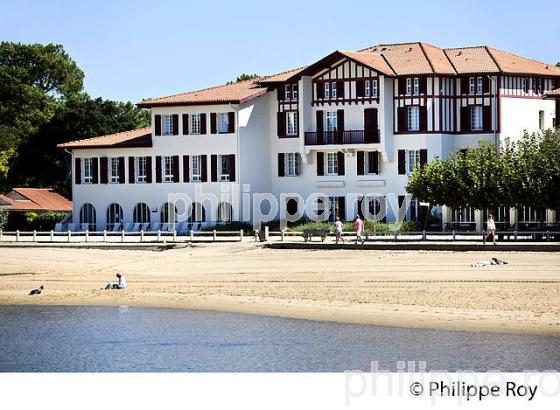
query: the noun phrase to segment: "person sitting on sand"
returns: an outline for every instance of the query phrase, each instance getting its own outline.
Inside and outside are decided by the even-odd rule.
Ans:
[[[336,220],[334,226],[334,231],[336,240],[336,244],[338,244],[340,239],[344,244],[344,239],[342,236],[343,225],[339,217],[336,217]]]
[[[44,288],[44,286],[42,285],[38,288],[34,289],[30,291],[29,295],[40,295],[42,292]]]
[[[480,261],[475,264],[471,265],[473,267],[483,267],[493,265],[505,265],[509,263],[508,261],[502,260],[497,259],[499,258],[492,257],[492,258],[488,260],[484,260]]]
[[[359,215],[357,215],[354,221],[354,228],[356,231],[356,243],[357,245],[360,240],[361,244],[364,244],[364,239],[362,239],[361,235],[364,228],[364,224]]]
[[[119,273],[117,273],[116,276],[118,279],[118,283],[115,284],[109,283],[106,285],[105,289],[125,289],[126,287],[126,279]]]

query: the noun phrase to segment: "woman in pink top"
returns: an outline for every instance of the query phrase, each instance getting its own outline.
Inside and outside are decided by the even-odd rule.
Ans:
[[[358,215],[355,220],[354,223],[354,227],[356,231],[356,243],[357,245],[360,240],[362,245],[364,242],[361,236],[364,228],[364,224],[363,222]]]
[[[342,237],[342,233],[343,225],[339,217],[337,217],[334,225],[334,229],[336,241],[337,245],[340,239],[344,244],[344,238]]]

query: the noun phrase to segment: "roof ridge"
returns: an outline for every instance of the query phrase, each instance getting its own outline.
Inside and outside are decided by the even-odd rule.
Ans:
[[[487,46],[484,46],[485,49],[488,54],[492,60],[496,65],[500,73],[503,73],[504,71],[493,54],[490,50],[491,47]]]
[[[431,69],[433,74],[435,74],[435,70],[433,64],[427,54],[425,50],[422,42],[418,42],[419,46],[426,59],[427,60],[429,65]]]
[[[447,51],[457,50],[462,49],[468,49],[481,48],[488,47],[485,45],[475,45],[477,46],[472,46],[454,47],[442,48],[442,50]]]

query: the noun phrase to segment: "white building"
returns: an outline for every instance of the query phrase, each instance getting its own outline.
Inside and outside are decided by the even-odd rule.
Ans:
[[[541,98],[560,85],[560,68],[485,46],[445,49],[423,43],[376,45],[357,52],[337,51],[308,66],[259,79],[142,101],[137,106],[151,109],[152,127],[62,144],[73,156],[73,217],[76,224],[89,224],[91,229],[112,229],[115,223],[134,224],[167,222],[170,218],[167,203],[176,194],[185,194],[197,202],[192,213],[177,201],[179,219],[199,220],[207,224],[231,220],[253,220],[258,212],[275,211],[265,202],[254,210],[254,193],[272,195],[290,215],[312,194],[322,193],[331,198],[331,216],[338,214],[344,219],[352,219],[357,213],[361,195],[373,192],[380,195],[379,200],[367,201],[374,208],[388,202],[402,202],[409,172],[419,163],[429,162],[434,156],[444,157],[457,148],[475,147],[480,139],[498,142],[506,137],[519,138],[525,130],[531,132],[554,126],[559,115],[558,101]],[[442,210],[443,224],[455,223],[462,227],[481,227],[482,212],[471,210]],[[537,210],[502,210],[494,210],[499,220],[512,224],[538,221]],[[424,208],[413,199],[406,218],[419,219]],[[200,194],[219,198],[214,206]],[[386,220],[395,220],[395,212],[389,207]],[[556,219],[555,212],[549,212],[548,219]],[[267,219],[279,219],[275,213]]]

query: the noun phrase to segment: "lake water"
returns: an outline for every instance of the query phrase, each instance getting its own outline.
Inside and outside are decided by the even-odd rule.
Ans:
[[[319,372],[353,370],[369,370],[371,361],[378,361],[381,369],[397,371],[397,361],[425,361],[429,370],[519,371],[526,370],[560,370],[560,337],[554,337],[417,329],[331,323],[241,314],[160,308],[60,306],[0,306],[0,371],[24,371],[149,372],[170,371],[193,372]]]

